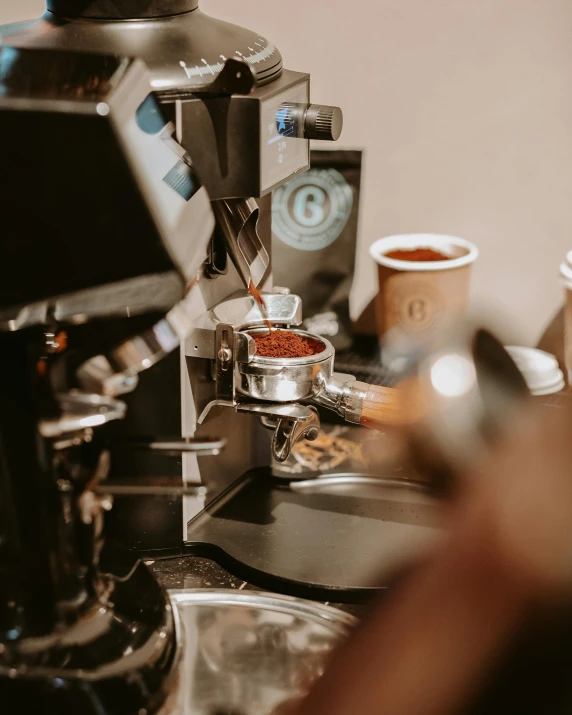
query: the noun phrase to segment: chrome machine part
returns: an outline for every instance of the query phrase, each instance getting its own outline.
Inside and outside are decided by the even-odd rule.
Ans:
[[[323,351],[312,356],[299,358],[269,358],[255,355],[250,362],[236,363],[236,377],[237,391],[245,397],[253,399],[279,403],[296,402],[314,397],[323,389],[323,385],[329,382],[332,376],[335,353],[333,346],[324,338],[315,336],[300,330],[295,329],[291,331],[302,337],[314,340],[323,345]],[[265,332],[262,327],[247,331],[252,335]]]
[[[264,333],[268,328],[260,327],[261,319],[260,312],[251,298],[242,296],[227,301],[203,317],[202,327],[193,330],[186,344],[187,354],[214,360],[215,400],[207,404],[201,416],[202,422],[214,405],[231,406],[244,413],[265,414],[264,425],[275,430],[271,451],[275,459],[282,462],[287,459],[294,444],[303,437],[311,440],[317,436],[319,428],[319,417],[314,409],[296,404],[301,400],[307,400],[335,411],[349,422],[360,423],[363,404],[369,386],[349,375],[335,374],[333,370],[335,353],[333,346],[325,339],[294,328],[290,331],[321,344],[324,350],[310,357],[281,359],[257,356],[254,336]],[[295,296],[280,293],[265,295],[270,320],[275,325],[301,322],[301,300]],[[230,319],[233,323],[216,322],[221,318]]]
[[[82,393],[77,390],[68,394],[56,396],[62,415],[49,419],[41,419],[38,424],[38,428],[42,437],[52,439],[94,428],[106,424],[111,421],[123,419],[126,413],[126,407],[125,403],[96,395]]]
[[[255,300],[249,295],[239,291],[198,318],[185,343],[185,352],[187,356],[212,360],[216,358],[221,347],[217,341],[217,331],[220,326],[228,326],[234,334],[235,348],[234,361],[250,362],[255,354],[255,344],[248,332],[265,325],[265,320]],[[266,307],[267,318],[273,326],[296,326],[302,323],[302,307],[300,298],[289,293],[286,289],[276,288],[273,292],[262,294]]]
[[[270,267],[270,258],[258,234],[259,207],[254,200],[230,200],[213,202],[213,208],[219,227],[223,234],[228,252],[246,288],[257,287],[261,284]]]
[[[357,381],[354,376],[340,373],[334,373],[330,380],[325,380],[322,374],[317,378],[318,389],[313,398],[314,402],[336,412],[350,423],[360,424],[362,415],[363,405],[370,385]]]
[[[319,436],[320,420],[317,410],[313,407],[300,405],[295,403],[281,404],[250,404],[240,403],[237,408],[238,412],[254,414],[260,416],[262,424],[267,428],[273,430],[272,451],[273,456],[279,463],[287,460],[294,445],[303,438],[313,442]]]
[[[187,636],[183,668],[185,687],[179,706],[179,715],[211,715],[216,712],[225,713],[241,712],[250,715],[268,715],[287,703],[306,695],[316,679],[320,677],[333,649],[345,641],[358,622],[355,618],[335,609],[303,600],[259,592],[205,591],[170,591]]]

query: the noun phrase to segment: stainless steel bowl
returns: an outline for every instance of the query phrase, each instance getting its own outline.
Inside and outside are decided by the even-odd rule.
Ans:
[[[255,399],[279,403],[293,402],[314,397],[322,390],[324,383],[330,381],[333,375],[335,350],[331,344],[326,340],[301,330],[293,330],[288,331],[308,339],[322,343],[324,347],[324,351],[311,356],[299,358],[271,358],[256,355],[250,363],[236,363],[236,382],[238,390],[241,394]],[[267,332],[267,328],[257,328],[246,331],[251,335],[261,335]]]
[[[338,610],[319,604],[288,597],[248,591],[216,590],[211,591],[183,590],[170,592],[185,630],[186,638],[182,681],[184,685],[177,708],[169,711],[178,715],[212,715],[216,713],[234,713],[248,715],[270,715],[285,703],[304,696],[322,673],[333,649],[346,640],[357,623],[355,618]]]

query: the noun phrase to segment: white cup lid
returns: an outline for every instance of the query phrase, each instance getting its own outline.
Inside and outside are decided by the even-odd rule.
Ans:
[[[543,351],[532,348],[520,346],[507,346],[506,349],[523,375],[527,384],[533,395],[545,395],[557,393],[565,387],[564,375],[560,369],[556,358],[552,355]]]

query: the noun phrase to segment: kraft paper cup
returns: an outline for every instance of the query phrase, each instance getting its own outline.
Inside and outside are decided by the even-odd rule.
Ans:
[[[378,335],[382,340],[389,331],[405,334],[408,338],[424,342],[433,340],[450,322],[464,313],[468,307],[471,267],[478,256],[478,249],[470,242],[460,238],[430,234],[412,234],[391,236],[380,239],[370,246],[370,255],[378,265],[379,289],[376,300],[376,308]],[[429,248],[451,257],[447,260],[430,262],[398,260],[387,257],[387,253],[396,250],[411,250],[419,248]]]
[[[565,326],[564,330],[565,348],[565,365],[567,373],[568,385],[572,383],[572,250],[567,255],[565,261],[561,264],[560,271],[565,291]]]

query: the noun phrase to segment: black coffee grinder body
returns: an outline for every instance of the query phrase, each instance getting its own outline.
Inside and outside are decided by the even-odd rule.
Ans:
[[[3,238],[0,250],[0,355],[0,700],[3,712],[151,714],[175,709],[181,644],[177,615],[167,596],[143,565],[115,550],[106,555],[103,534],[104,513],[113,505],[107,432],[112,423],[125,418],[126,404],[117,397],[136,388],[138,375],[178,347],[185,314],[181,302],[204,257],[214,224],[210,203],[190,161],[151,92],[149,75],[142,62],[122,57],[3,47],[0,51],[0,132],[6,169],[0,178],[0,211],[3,217]]]

